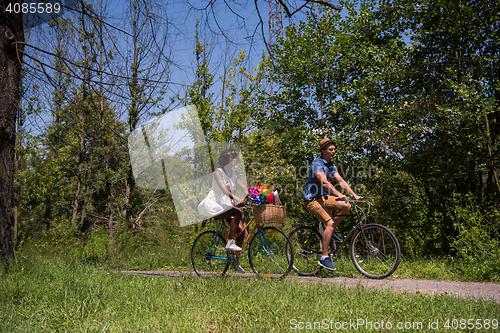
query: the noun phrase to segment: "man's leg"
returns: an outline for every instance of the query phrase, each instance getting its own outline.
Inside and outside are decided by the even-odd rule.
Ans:
[[[351,208],[351,204],[344,202],[340,202],[340,203],[336,205],[335,210],[338,210],[337,214],[333,216],[333,220],[334,226],[333,224],[334,230],[346,216],[337,216],[340,215],[346,215],[350,213]]]
[[[345,217],[346,216],[337,216],[340,215],[344,215],[349,214],[351,207],[350,203],[343,202],[339,202],[335,201],[336,197],[329,197],[325,204],[328,210],[338,210],[337,215],[333,215],[333,219],[329,219],[325,224],[325,229],[323,235],[323,241],[322,256],[328,256],[328,248],[333,234],[336,228]]]
[[[336,270],[336,268],[330,258],[328,254],[329,245],[331,240],[334,229],[334,221],[330,218],[325,224],[325,229],[323,233],[322,255],[318,262],[320,266],[332,271]]]
[[[325,224],[325,229],[323,233],[323,237],[322,242],[323,240],[322,249],[322,255],[323,257],[328,256],[328,250],[332,235],[334,231],[334,223],[332,219],[329,219]]]

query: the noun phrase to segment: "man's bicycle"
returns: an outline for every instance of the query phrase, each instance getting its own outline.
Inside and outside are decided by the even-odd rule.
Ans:
[[[355,217],[357,222],[342,242],[337,242],[332,238],[329,248],[329,255],[333,263],[336,261],[343,246],[351,239],[349,248],[352,261],[357,270],[366,277],[374,279],[383,279],[391,275],[398,267],[401,255],[400,245],[395,235],[385,226],[378,224],[365,224],[371,206],[369,202],[362,199],[356,200],[351,198],[350,201],[353,205],[355,213],[342,215]],[[321,269],[318,262],[322,254],[322,236],[318,230],[321,221],[317,220],[313,222],[294,224],[294,228],[289,236],[295,252],[293,270],[300,275],[309,276],[316,275]],[[360,204],[367,204],[366,214]]]
[[[291,270],[293,264],[294,252],[289,238],[286,233],[279,228],[272,226],[264,226],[256,222],[252,229],[245,238],[244,242],[241,247],[243,251],[236,253],[231,253],[226,251],[225,247],[228,234],[228,227],[225,221],[215,220],[215,230],[206,231],[201,233],[196,239],[193,244],[191,252],[191,259],[195,272],[201,277],[215,277],[224,275],[231,263],[245,251],[246,244],[249,242],[248,251],[248,256],[250,265],[253,271],[260,277],[279,279],[286,277]],[[235,239],[250,229],[250,224],[255,220],[250,218],[251,207],[246,206],[242,207],[244,215],[243,217],[244,227],[235,237]]]

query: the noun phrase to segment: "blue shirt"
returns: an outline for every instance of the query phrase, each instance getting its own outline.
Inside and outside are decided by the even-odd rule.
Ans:
[[[316,159],[312,163],[309,168],[308,174],[308,178],[303,192],[303,199],[308,201],[321,196],[328,197],[328,191],[324,189],[322,184],[314,175],[315,173],[322,172],[324,173],[328,181],[332,180],[333,175],[338,172],[337,168],[332,161],[328,162],[321,156]]]

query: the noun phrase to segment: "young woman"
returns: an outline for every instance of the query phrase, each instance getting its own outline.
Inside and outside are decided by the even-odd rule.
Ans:
[[[207,196],[198,207],[199,213],[204,216],[225,219],[230,226],[229,235],[226,246],[226,250],[236,252],[242,251],[241,246],[244,240],[244,234],[235,240],[234,237],[244,226],[241,220],[243,215],[241,210],[236,206],[244,204],[244,200],[235,195],[232,191],[236,185],[241,188],[246,197],[250,194],[247,187],[243,183],[240,177],[234,169],[238,158],[238,151],[234,149],[226,149],[219,155],[219,166],[214,172],[212,182],[212,189]],[[239,272],[244,272],[239,263],[235,261],[232,266]]]

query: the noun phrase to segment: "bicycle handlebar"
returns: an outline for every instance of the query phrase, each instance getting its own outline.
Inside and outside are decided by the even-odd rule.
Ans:
[[[252,208],[251,205],[253,203],[246,201],[245,200],[244,205],[238,205],[236,206],[242,209],[250,209]]]
[[[366,199],[365,201],[364,198],[354,199],[354,197],[350,196],[346,196],[347,200],[347,202],[352,201],[356,202],[357,203],[366,203]],[[344,199],[337,198],[336,201],[341,201]]]

